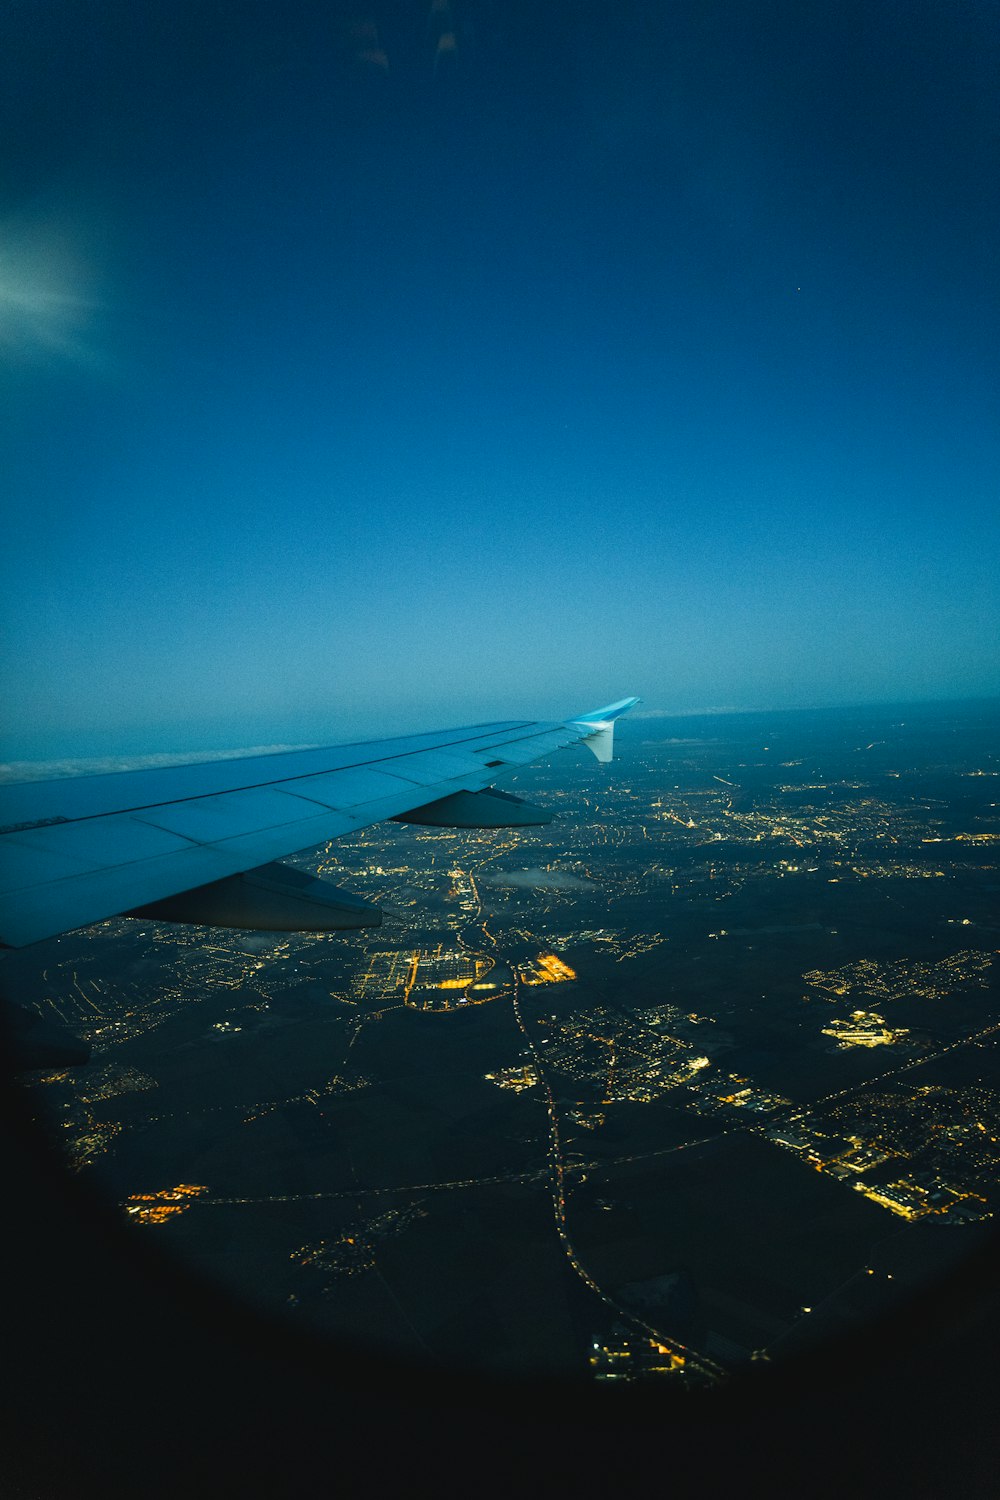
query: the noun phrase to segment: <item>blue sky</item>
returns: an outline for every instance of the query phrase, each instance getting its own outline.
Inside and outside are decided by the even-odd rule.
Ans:
[[[16,5],[3,85],[9,155],[0,184],[0,462],[9,503],[2,556],[4,758],[310,742],[519,714],[563,715],[631,692],[668,711],[960,697],[1000,692],[998,621],[998,68],[1000,21],[987,5],[645,4],[424,4],[65,4]]]

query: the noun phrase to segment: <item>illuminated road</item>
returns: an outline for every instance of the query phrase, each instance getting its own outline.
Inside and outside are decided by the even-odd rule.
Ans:
[[[595,1280],[581,1262],[570,1237],[566,1208],[566,1179],[569,1172],[564,1159],[558,1114],[551,1085],[540,1054],[524,1021],[520,1004],[520,977],[515,969],[512,1003],[516,1021],[532,1054],[536,1074],[545,1094],[550,1127],[549,1161],[552,1199],[556,1230],[572,1268],[588,1288],[622,1320],[669,1351],[672,1356],[683,1362],[684,1374],[697,1373],[715,1382],[725,1377],[725,1371],[718,1365],[664,1334],[613,1299]],[[582,1170],[581,1164],[577,1164],[576,1170]]]
[[[904,1073],[937,1061],[948,1054],[967,1046],[975,1045],[984,1039],[1000,1032],[1000,1023],[994,1023],[976,1032],[947,1044],[930,1054],[903,1062],[897,1066],[873,1077],[817,1099],[809,1108],[814,1109],[831,1102],[849,1096],[873,1085],[899,1076]]]
[[[523,1016],[520,1001],[521,977],[515,963],[509,962],[513,979],[510,988],[482,998],[491,1002],[510,997],[516,1023],[532,1056],[536,1075],[545,1095],[549,1126],[548,1164],[555,1228],[570,1265],[587,1287],[621,1320],[664,1348],[682,1364],[686,1377],[694,1374],[713,1383],[725,1378],[726,1371],[714,1362],[663,1333],[614,1300],[597,1282],[581,1262],[570,1236],[567,1215],[567,1179],[586,1170],[583,1163],[567,1164],[563,1151],[559,1118],[548,1073]],[[491,972],[500,960],[497,938],[489,929],[478,884],[470,870],[468,877],[477,908],[469,918],[466,932],[457,933],[457,940],[473,959],[481,959],[489,966],[483,972]],[[511,1177],[446,1184],[451,1187],[480,1185],[490,1181],[511,1181]],[[501,846],[480,862],[478,868],[505,852],[506,846]],[[615,1068],[615,1047],[610,1041],[609,1084]],[[464,995],[468,998],[472,987],[471,983]],[[483,982],[481,973],[474,983]],[[634,1155],[625,1160],[642,1159]]]

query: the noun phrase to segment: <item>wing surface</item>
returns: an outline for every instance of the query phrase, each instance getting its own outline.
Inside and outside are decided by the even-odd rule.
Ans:
[[[639,700],[630,698],[563,722],[507,721],[371,742],[177,766],[0,786],[0,944],[19,947],[247,872],[382,820],[398,817],[457,792],[481,792],[502,774],[573,743],[588,742],[599,759],[609,759],[614,720]]]

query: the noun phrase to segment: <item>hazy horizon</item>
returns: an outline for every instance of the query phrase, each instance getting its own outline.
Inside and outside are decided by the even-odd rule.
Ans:
[[[176,727],[170,749],[159,743],[157,730],[136,728],[116,741],[112,731],[102,731],[99,738],[105,747],[74,754],[83,745],[94,742],[96,736],[67,737],[62,742],[53,740],[50,751],[15,755],[0,740],[0,782],[111,772],[181,764],[211,758],[236,758],[282,753],[456,727],[432,716],[413,723],[398,715],[355,725],[336,738],[259,741],[248,738],[236,744],[236,729],[229,739],[211,729],[190,730],[187,747],[178,744]],[[948,698],[906,699],[741,707],[723,706],[673,709],[647,708],[642,702],[619,721],[617,733],[632,736],[641,724],[651,721],[712,719],[742,716],[788,715],[830,712],[880,712],[1000,704],[1000,694]],[[507,715],[480,716],[467,723],[499,721]],[[577,707],[564,717],[587,709]]]

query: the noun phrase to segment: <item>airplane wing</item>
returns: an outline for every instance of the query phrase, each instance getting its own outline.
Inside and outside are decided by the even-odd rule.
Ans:
[[[491,787],[496,777],[574,743],[585,742],[601,762],[612,758],[614,720],[640,700],[631,697],[563,722],[507,722],[482,724],[403,738],[161,768],[0,786],[0,945],[17,948],[122,913],[211,925],[316,931],[379,924],[378,908],[286,865],[280,859],[385,819],[450,827],[510,827],[549,822],[551,816]]]

